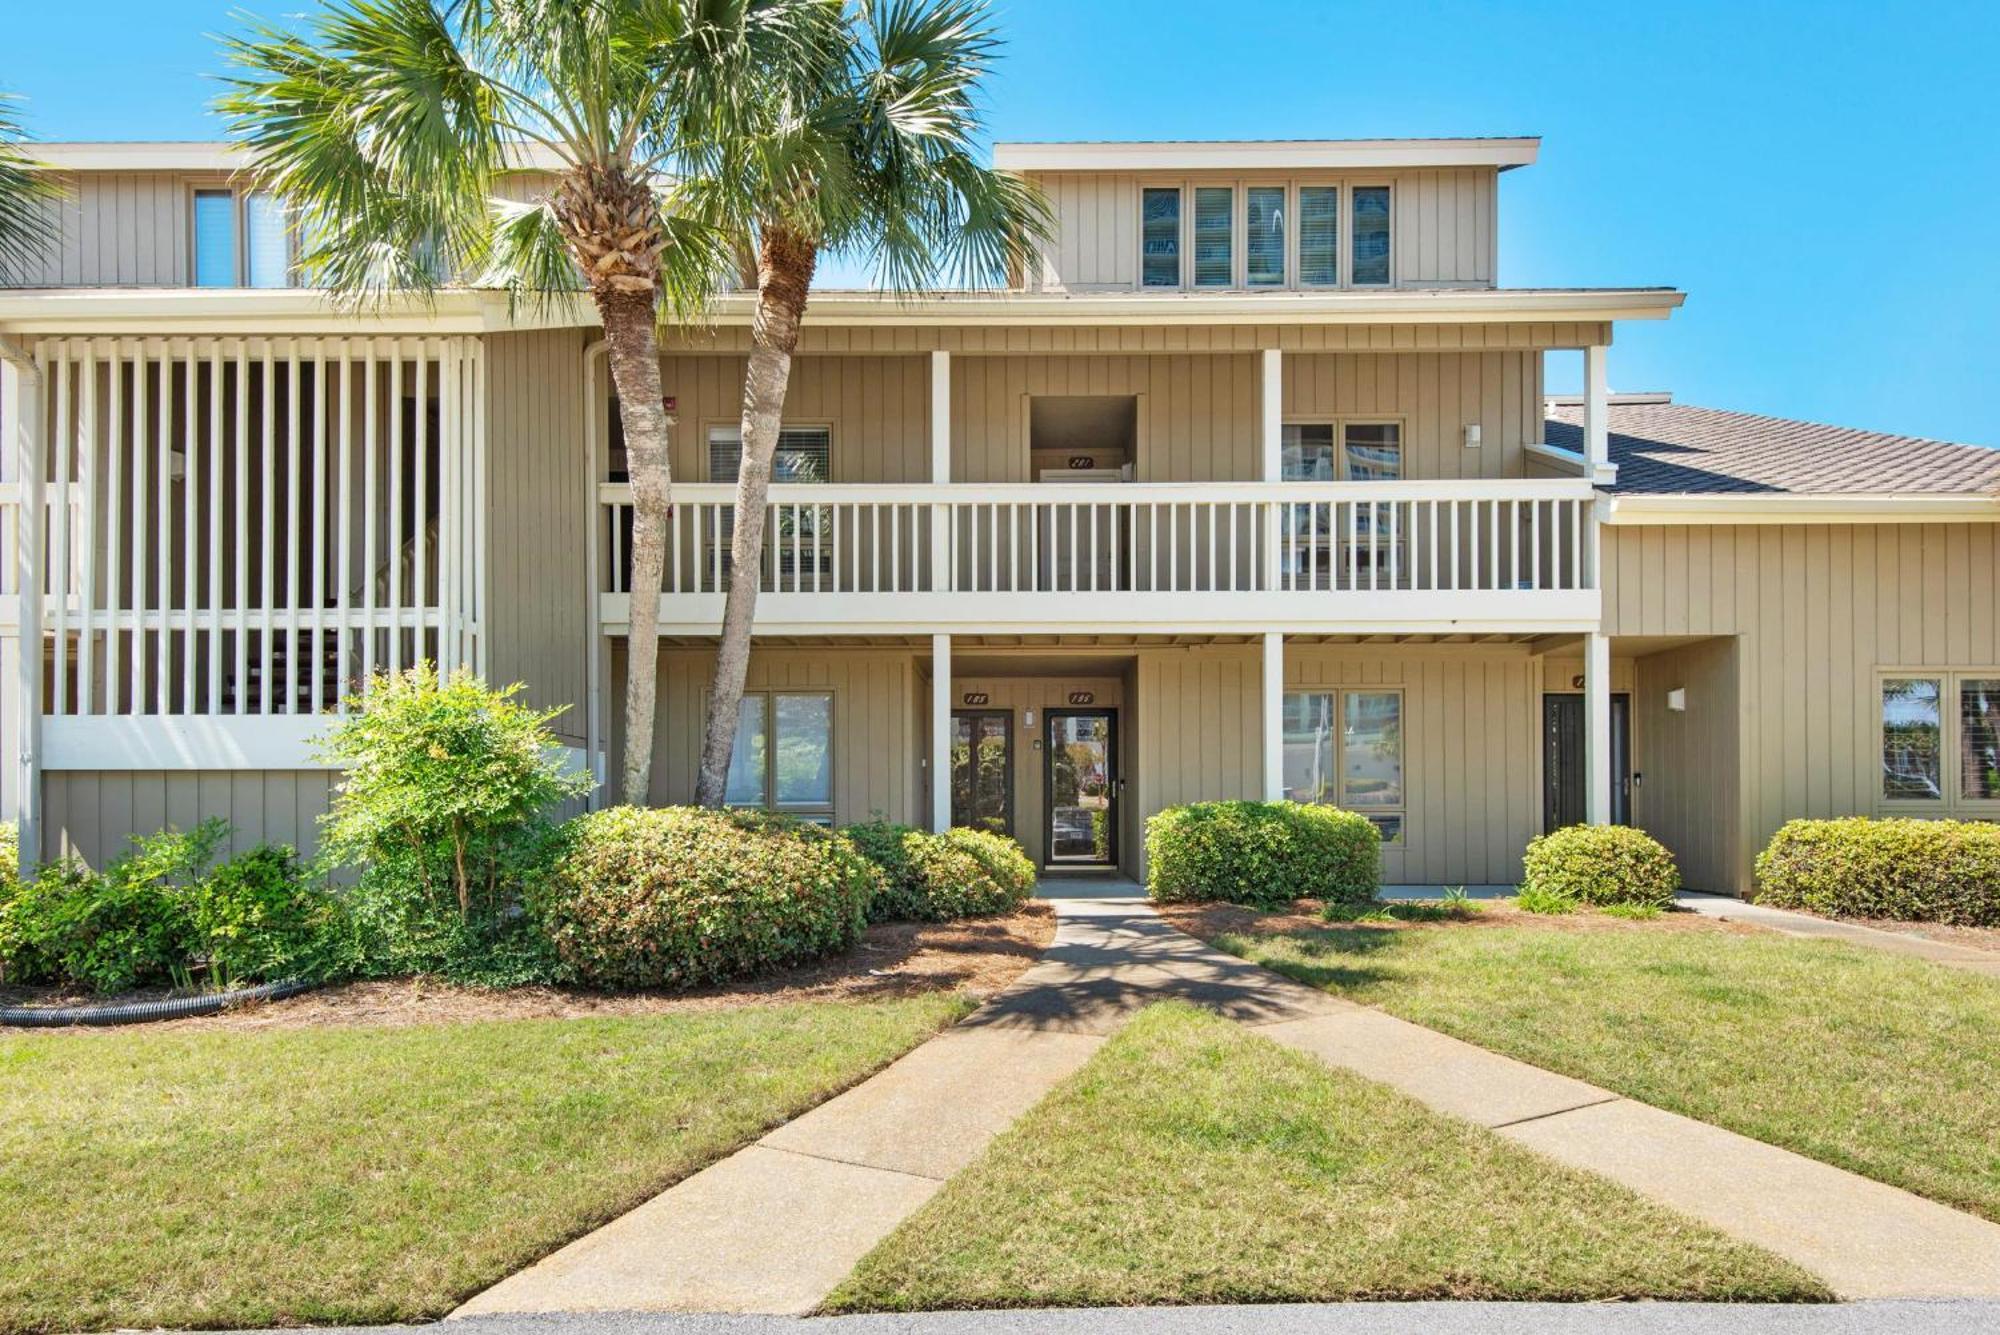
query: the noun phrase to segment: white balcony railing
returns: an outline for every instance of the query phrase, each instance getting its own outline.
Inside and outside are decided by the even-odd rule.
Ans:
[[[1225,604],[1242,613],[1335,621],[1351,610],[1370,619],[1453,620],[1468,612],[1564,619],[1596,614],[1594,491],[1583,481],[1560,479],[1339,483],[821,485],[772,487],[759,563],[760,591],[774,597],[783,616],[833,622],[914,621],[941,595],[987,595],[985,604],[954,599],[955,616],[972,617],[983,604],[1002,620],[1023,615],[1165,621],[1191,614],[1204,621]],[[711,624],[732,573],[734,489],[726,484],[675,487],[662,589],[663,625]],[[630,588],[632,513],[629,486],[607,483],[599,487],[601,584],[607,624],[622,621]]]

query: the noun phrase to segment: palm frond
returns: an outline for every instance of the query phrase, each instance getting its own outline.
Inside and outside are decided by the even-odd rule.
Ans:
[[[59,178],[35,161],[23,145],[27,134],[17,111],[19,97],[0,93],[0,281],[27,275],[52,250],[60,231],[60,219],[57,207],[64,194]]]

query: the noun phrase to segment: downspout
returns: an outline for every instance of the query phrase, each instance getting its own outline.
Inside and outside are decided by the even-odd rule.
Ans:
[[[586,762],[596,783],[586,803],[592,810],[599,809],[607,776],[608,755],[604,729],[604,650],[601,620],[602,556],[599,528],[603,520],[597,492],[603,458],[598,437],[598,372],[607,355],[607,342],[601,337],[586,346],[583,358],[583,419],[586,460],[586,511],[583,531],[587,545],[586,598],[589,629],[586,653],[587,696],[586,707]]]
[[[42,549],[46,515],[46,483],[42,444],[43,399],[41,367],[22,345],[5,335],[0,335],[0,365],[4,365],[6,384],[0,395],[4,400],[7,439],[0,442],[0,450],[13,457],[19,490],[15,568],[17,588],[17,655],[15,687],[19,734],[16,762],[16,813],[19,873],[30,876],[41,858],[41,766],[39,736],[42,707]]]

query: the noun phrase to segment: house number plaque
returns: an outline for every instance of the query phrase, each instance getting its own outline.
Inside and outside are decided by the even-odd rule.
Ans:
[[[1088,705],[1094,703],[1094,693],[1090,691],[1072,691],[1068,693],[1067,700],[1070,705]]]
[[[981,691],[969,691],[963,693],[962,702],[968,706],[982,706],[988,704],[990,700],[990,693]]]

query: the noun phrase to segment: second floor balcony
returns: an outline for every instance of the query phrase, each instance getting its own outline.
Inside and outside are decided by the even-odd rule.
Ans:
[[[1581,478],[1382,482],[773,485],[760,549],[757,627],[760,634],[1079,633],[1240,632],[1466,634],[1557,633],[1591,628],[1599,615],[1595,491]],[[727,484],[676,485],[659,603],[662,634],[715,634],[734,569],[735,489]],[[597,490],[596,583],[604,628],[622,634],[629,623],[633,522],[630,486],[608,482]]]

